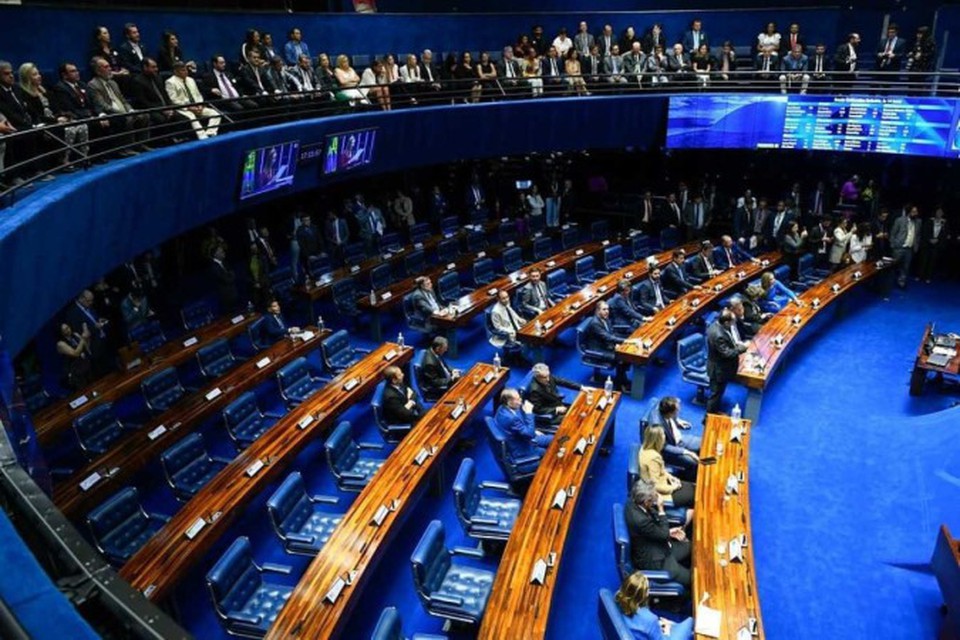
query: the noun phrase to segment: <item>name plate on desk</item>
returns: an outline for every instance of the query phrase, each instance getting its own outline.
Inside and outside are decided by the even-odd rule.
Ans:
[[[308,414],[299,420],[297,424],[300,429],[304,429],[314,422],[314,415]]]
[[[218,386],[205,395],[206,400],[209,401],[214,399],[222,395],[222,391]]]
[[[795,314],[792,319],[792,321],[794,325],[798,325],[802,322],[802,318],[800,314]]]
[[[311,331],[302,331],[299,336],[302,341],[307,342],[315,337],[315,333]]]
[[[356,388],[359,383],[359,378],[354,377],[345,382],[343,386],[343,390],[348,392]]]
[[[378,527],[382,525],[390,511],[388,507],[382,504],[377,510],[371,520],[371,524],[376,527]]]
[[[70,401],[69,406],[72,409],[76,409],[82,406],[88,402],[89,398],[85,395],[82,395]]]
[[[700,300],[699,298],[693,298],[695,299],[691,300],[691,306],[693,307],[697,307],[699,306],[701,301]]]
[[[671,316],[671,317],[667,319],[666,324],[671,327],[675,325],[677,321],[675,317]]]
[[[608,288],[608,286],[606,285],[601,285],[598,289],[599,292],[602,293],[606,292]]]
[[[579,256],[583,255],[584,251],[583,249],[577,249],[575,252],[576,257],[577,256]]]
[[[268,357],[264,357],[257,361],[256,365],[257,369],[262,369],[271,363],[271,359]]]
[[[739,443],[742,439],[742,436],[744,432],[744,428],[741,426],[732,426],[730,433],[730,441]]]
[[[454,263],[448,263],[446,266],[446,270],[455,270],[456,268],[456,264]]]
[[[570,224],[563,224],[561,228],[562,230],[566,230],[570,228]]]
[[[565,489],[560,489],[556,493],[551,506],[552,508],[556,508],[563,511],[565,504],[568,497],[567,493]]]
[[[554,327],[554,321],[552,320],[547,320],[543,325],[544,330],[549,330],[553,325]]]
[[[79,485],[80,489],[85,492],[93,486],[102,479],[101,473],[95,472],[82,480]]]
[[[325,595],[324,600],[330,604],[334,604],[341,594],[346,584],[344,580],[338,577],[331,587]]]
[[[766,267],[770,264],[769,260],[765,259],[761,261],[761,265],[762,267]]]
[[[819,308],[820,304],[820,299],[815,297],[811,303],[812,308],[817,309]]]
[[[587,439],[581,436],[577,442],[574,448],[574,453],[579,455],[583,455],[588,445]]]
[[[831,287],[831,291],[836,294],[840,291],[840,285],[835,283]]]
[[[602,411],[606,408],[609,402],[609,397],[605,395],[601,397],[596,406],[597,410]]]
[[[384,261],[386,261],[390,259],[391,255],[392,254],[388,251],[389,252],[385,253],[381,256]]]
[[[126,370],[131,370],[141,365],[142,363],[142,358],[137,358],[130,361],[126,364]]]
[[[206,520],[202,518],[199,518],[193,522],[188,529],[186,529],[184,533],[185,537],[189,540],[193,540],[207,524]]]
[[[722,291],[723,287],[721,284],[716,284],[713,288],[714,291],[718,293],[721,291]]]
[[[642,341],[642,347],[646,350],[652,349],[653,343],[652,339],[648,338],[647,338]]]
[[[744,558],[743,555],[743,549],[742,540],[738,537],[729,541],[728,557],[731,562],[742,562]]]
[[[505,246],[508,248],[515,246],[515,242],[513,241],[508,241]]]
[[[458,404],[451,413],[451,418],[456,419],[460,418],[466,410],[466,405],[462,404]]]
[[[486,257],[486,255],[487,255],[485,251],[481,251],[476,254],[477,259],[481,259]]]
[[[162,424],[147,433],[149,440],[153,441],[155,440],[167,432],[167,428]]]
[[[354,265],[350,267],[350,274],[354,274],[360,271],[361,267],[358,265]]]
[[[739,493],[739,483],[736,475],[732,474],[728,477],[725,486],[726,493],[731,495]]]
[[[389,300],[393,296],[392,292],[388,291],[384,292],[381,296],[381,301],[385,301]]]
[[[241,313],[240,315],[234,316],[231,320],[231,324],[234,325],[238,324],[243,321],[244,317]]]
[[[773,338],[773,342],[776,347],[782,347],[783,343],[783,336],[779,334]]]
[[[183,347],[189,347],[194,345],[198,343],[198,338],[194,336],[195,337],[188,338],[187,340],[183,341]]]
[[[551,260],[546,263],[547,268],[548,267],[553,267],[556,265],[556,261],[555,260]]]
[[[541,558],[536,561],[532,570],[529,583],[537,585],[544,585],[546,573],[548,567],[546,562]]]
[[[500,222],[504,224],[511,222],[509,217],[503,217],[505,218],[501,218]]]
[[[738,279],[742,279],[746,277],[746,273],[742,270],[739,270],[736,275]]]
[[[609,240],[603,240],[600,244],[604,247],[609,246],[610,242]]]
[[[854,280],[858,280],[862,277],[862,273],[858,270],[859,271],[854,272],[853,276]]]
[[[482,379],[484,383],[488,383],[492,381],[495,377],[495,373],[492,371],[488,371],[483,377]]]
[[[395,349],[391,349],[385,354],[384,355],[384,359],[385,361],[389,361],[396,357],[397,353]]]
[[[430,450],[424,447],[419,450],[414,459],[414,465],[420,466],[432,455]]]
[[[265,466],[263,461],[258,459],[246,469],[245,474],[249,477],[253,477]]]
[[[576,302],[574,302],[571,306],[572,309],[575,310],[579,309],[581,307],[581,303],[578,301]]]
[[[418,242],[414,244],[414,248],[418,250],[421,249],[423,249],[424,246],[422,242]],[[401,250],[398,252],[402,252],[402,247]]]
[[[493,296],[497,295],[498,291],[498,289],[496,288],[492,288],[487,291],[489,296]]]

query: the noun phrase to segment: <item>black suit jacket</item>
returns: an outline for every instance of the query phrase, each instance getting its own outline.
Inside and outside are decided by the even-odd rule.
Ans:
[[[431,349],[427,349],[424,355],[421,370],[420,386],[424,395],[427,400],[437,400],[453,384],[452,368],[447,365],[446,370],[441,363],[442,358]]]
[[[716,269],[716,265],[712,261],[712,255],[710,259],[711,262],[709,267],[703,258],[703,254],[698,254],[692,262],[691,269],[694,277],[699,279],[702,281],[706,280],[710,278],[710,265],[714,269]]]
[[[662,570],[665,559],[671,555],[670,538],[670,526],[666,516],[662,516],[655,511],[649,512],[636,506],[631,501],[624,505],[624,513],[631,544],[631,559],[635,569],[656,570]]]
[[[90,101],[86,94],[86,85],[82,82],[78,82],[76,91],[65,82],[60,80],[50,91],[50,97],[51,107],[55,113],[61,113],[68,114],[75,119],[89,118],[93,116]]]
[[[11,124],[19,131],[25,131],[31,128],[34,123],[27,110],[27,101],[25,96],[19,86],[15,86],[10,90],[0,89],[0,110]]]
[[[132,73],[137,74],[141,73],[142,69],[142,58],[138,58],[134,51],[133,47],[129,41],[125,40],[118,48],[117,52],[120,65]],[[148,56],[141,42],[140,48],[141,56],[146,57]]]
[[[657,302],[653,282],[648,278],[638,285],[637,290],[639,297],[638,307],[648,315],[654,315],[657,310],[656,304]],[[664,288],[663,282],[661,282],[660,287],[661,297],[665,307],[670,301]]]
[[[736,376],[739,363],[739,356],[745,349],[737,346],[729,332],[719,321],[715,321],[707,330],[707,343],[708,349],[707,372],[710,379],[722,382],[733,380]]]
[[[682,294],[692,290],[694,284],[683,270],[683,266],[672,261],[669,265],[663,269],[662,274],[661,283],[662,287],[669,290],[675,294]],[[651,302],[655,301],[655,297],[652,301]]]
[[[534,377],[531,382],[527,394],[527,398],[533,406],[533,412],[536,414],[553,414],[558,406],[569,404],[561,391],[559,390],[558,386],[577,387],[574,383],[561,379],[551,375],[546,385],[542,383]]]
[[[423,411],[418,399],[414,396],[417,403],[412,409],[406,409],[408,385],[403,384],[400,390],[389,384],[385,386],[382,403],[382,413],[384,421],[390,425],[415,424],[419,419]]]
[[[141,73],[133,77],[131,84],[132,102],[132,106],[142,109],[163,107],[171,104],[169,97],[159,76],[148,76]]]
[[[220,303],[224,310],[235,308],[239,298],[235,273],[225,265],[221,266],[215,262],[211,263],[211,275],[218,293]]]
[[[271,342],[275,342],[287,335],[289,326],[281,316],[274,316],[271,312],[264,315],[261,327],[262,334]]]

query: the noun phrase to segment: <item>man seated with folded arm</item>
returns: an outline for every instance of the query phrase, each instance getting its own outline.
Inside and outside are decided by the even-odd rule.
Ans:
[[[433,401],[439,399],[462,374],[461,370],[449,366],[443,358],[448,349],[448,340],[441,336],[435,336],[432,341],[430,346],[424,353],[421,369],[420,386],[426,400]]]
[[[650,267],[648,278],[641,283],[638,287],[639,297],[639,306],[642,312],[649,316],[655,315],[659,311],[663,309],[671,300],[663,290],[661,284],[661,271],[658,266],[654,265]]]
[[[527,396],[532,405],[533,413],[537,415],[552,415],[552,424],[559,424],[569,408],[570,403],[561,391],[560,387],[576,390],[580,388],[579,384],[553,375],[547,365],[543,363],[538,363],[533,366],[533,377],[528,390]]]
[[[424,409],[413,389],[404,382],[404,375],[402,369],[396,366],[389,366],[384,371],[385,385],[382,402],[382,414],[384,422],[390,425],[416,424],[424,413]]]
[[[519,392],[513,388],[507,388],[501,394],[501,403],[496,412],[494,419],[496,425],[506,436],[506,447],[508,453],[513,460],[530,456],[537,456],[542,457],[553,437],[535,430],[533,414],[533,404],[529,401],[522,401]]]

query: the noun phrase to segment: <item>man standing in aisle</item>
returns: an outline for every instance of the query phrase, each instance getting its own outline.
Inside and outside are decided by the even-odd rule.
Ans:
[[[709,395],[706,408],[707,414],[720,412],[724,392],[728,383],[736,377],[739,365],[739,355],[747,350],[747,344],[737,339],[733,326],[736,318],[730,309],[724,309],[716,321],[707,330],[708,355],[707,364],[707,373],[709,380]]]

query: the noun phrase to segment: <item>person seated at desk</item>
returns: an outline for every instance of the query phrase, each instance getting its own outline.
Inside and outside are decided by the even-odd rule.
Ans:
[[[681,480],[667,471],[662,452],[666,443],[665,429],[659,425],[649,425],[644,432],[643,438],[639,455],[639,464],[642,479],[653,483],[657,491],[667,500],[677,507],[692,507],[694,502],[695,484]],[[687,509],[687,525],[692,519],[692,509]]]
[[[638,640],[692,640],[694,620],[690,617],[678,623],[656,615],[648,608],[649,592],[649,579],[641,571],[637,571],[626,577],[614,597],[626,625]]]
[[[527,321],[512,308],[509,291],[501,290],[497,292],[498,300],[491,310],[491,323],[496,330],[505,334],[505,336],[491,335],[489,341],[494,347],[501,348],[506,346],[515,347],[517,334]]]
[[[415,425],[423,415],[424,411],[419,399],[411,387],[404,383],[404,375],[402,369],[396,366],[389,366],[384,371],[384,377],[387,383],[384,389],[382,403],[383,421],[390,425]]]
[[[635,569],[646,570],[668,571],[671,579],[689,589],[691,584],[691,572],[689,567],[692,548],[682,527],[671,527],[665,513],[663,498],[652,483],[641,479],[634,483],[631,489],[629,499],[624,509],[624,513],[631,544],[631,559]]]
[[[432,280],[426,276],[420,276],[415,280],[416,284],[416,288],[412,295],[412,306],[419,319],[427,331],[433,331],[434,327],[431,321],[431,317],[436,313],[444,314],[445,312],[441,307],[437,297],[434,291]]]
[[[739,296],[734,296],[730,301],[728,306],[734,316],[735,321],[731,326],[731,331],[736,331],[743,341],[751,340],[759,330],[762,321],[748,319],[746,310],[745,299]],[[752,303],[752,312],[756,318],[762,317],[759,307]]]
[[[639,306],[642,312],[651,316],[663,308],[671,301],[664,292],[661,286],[661,271],[659,267],[653,266],[650,270],[648,278],[638,286],[639,298]]]
[[[288,335],[300,332],[300,328],[289,326],[281,314],[281,310],[279,302],[275,298],[268,304],[262,325],[262,333],[269,342],[276,342]]]
[[[642,314],[633,299],[633,291],[631,282],[625,278],[618,282],[617,292],[610,301],[610,321],[615,333],[627,336],[631,334],[644,322],[652,320]]]
[[[675,296],[679,296],[684,294],[691,290],[700,288],[699,284],[693,281],[687,274],[684,267],[684,263],[687,255],[683,249],[676,249],[672,252],[671,261],[663,270],[662,275],[662,284],[665,289]]]
[[[542,457],[553,437],[540,432],[535,429],[532,411],[534,407],[530,401],[522,401],[519,392],[513,388],[507,388],[501,394],[501,403],[496,412],[494,420],[496,425],[506,436],[506,449],[512,460],[534,455]]]
[[[546,284],[542,279],[542,271],[537,267],[532,267],[529,272],[529,280],[520,291],[520,302],[521,310],[529,317],[535,317],[548,308],[554,306],[555,302],[551,298]]]
[[[443,357],[448,349],[448,340],[441,336],[435,336],[432,341],[429,349],[425,350],[422,364],[420,385],[426,400],[435,401],[446,392],[455,381],[459,379],[462,373],[459,369],[449,367]]]
[[[710,279],[720,274],[720,270],[715,267],[713,260],[713,246],[711,242],[704,240],[701,244],[700,251],[694,260],[691,266],[694,279],[702,282]]]
[[[613,331],[610,319],[610,307],[606,301],[601,301],[597,304],[594,316],[588,324],[583,336],[583,348],[590,351],[605,352],[613,359],[616,346],[620,344],[635,344],[639,341],[631,339],[624,339],[616,335]],[[627,382],[626,371],[626,363],[616,359],[615,385],[625,387]]]
[[[666,462],[676,467],[681,471],[684,478],[695,479],[699,460],[698,456],[701,446],[701,438],[682,431],[691,429],[691,423],[680,418],[681,401],[678,397],[669,396],[662,398],[648,428],[653,425],[662,427],[666,439],[661,454]]]
[[[744,292],[744,296],[740,298],[743,304],[744,310],[744,319],[747,324],[756,326],[758,330],[774,314],[764,311],[761,306],[761,301],[764,295],[763,289],[758,285],[749,285]]]
[[[138,287],[134,287],[121,303],[121,313],[128,331],[144,322],[155,315],[151,308],[147,299],[142,290]]]
[[[778,281],[772,272],[764,272],[761,277],[761,287],[763,291],[763,297],[761,301],[762,308],[766,311],[775,313],[781,311],[791,300],[799,307],[803,306],[797,295],[783,284]]]
[[[532,367],[533,377],[527,395],[532,405],[533,413],[538,415],[553,414],[552,424],[559,424],[569,408],[570,404],[559,388],[579,389],[580,385],[553,375],[547,365],[543,363],[537,363]]]
[[[744,250],[728,235],[721,236],[721,246],[715,248],[713,252],[713,263],[717,269],[722,270],[747,262],[759,262],[759,259],[755,258]]]

